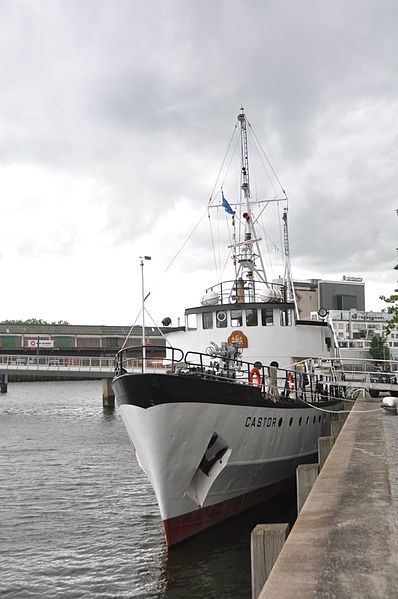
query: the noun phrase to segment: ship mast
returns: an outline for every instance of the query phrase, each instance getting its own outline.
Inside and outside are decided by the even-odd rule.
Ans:
[[[238,243],[241,252],[238,257],[239,267],[237,277],[245,274],[246,278],[249,283],[254,295],[254,287],[253,278],[255,273],[262,282],[267,283],[267,281],[259,243],[261,239],[257,237],[251,211],[250,204],[251,194],[250,190],[249,167],[248,151],[247,130],[247,122],[243,107],[241,107],[238,117],[240,128],[241,154],[241,192],[240,204],[244,209],[242,216],[245,222],[245,229],[244,240]],[[257,268],[255,262],[258,258],[261,267]],[[257,253],[253,252],[255,247]]]

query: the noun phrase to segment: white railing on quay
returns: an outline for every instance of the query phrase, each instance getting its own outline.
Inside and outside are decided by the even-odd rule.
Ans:
[[[30,372],[53,373],[65,374],[65,373],[81,375],[88,374],[106,374],[108,379],[115,371],[115,357],[77,356],[68,356],[18,355],[0,354],[0,371],[11,373],[26,373]],[[152,370],[161,370],[166,367],[161,358],[147,360],[147,366]],[[128,371],[141,372],[142,368],[142,364],[140,360],[136,359],[128,360]]]
[[[15,355],[0,355],[0,369],[3,371],[13,372],[30,371],[40,371],[77,372],[110,372],[114,370],[114,357],[93,357],[71,356],[47,356]]]

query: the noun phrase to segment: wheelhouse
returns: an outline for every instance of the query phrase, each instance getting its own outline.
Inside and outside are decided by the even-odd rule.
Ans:
[[[185,322],[186,330],[198,329],[199,330],[220,329],[248,327],[254,328],[273,327],[283,327],[295,325],[294,305],[290,303],[267,304],[261,303],[248,303],[246,304],[222,304],[214,306],[202,306],[191,308],[185,310]]]

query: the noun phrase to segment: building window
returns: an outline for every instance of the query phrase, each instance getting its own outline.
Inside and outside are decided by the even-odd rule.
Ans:
[[[257,309],[246,309],[246,325],[249,326],[257,326],[258,324],[258,314]]]
[[[81,347],[85,348],[96,348],[100,347],[100,338],[98,337],[78,337],[77,340],[77,345],[80,349]]]
[[[267,308],[262,308],[261,311],[261,316],[262,326],[273,326],[273,309]]]
[[[107,347],[110,348],[118,348],[118,340],[117,338],[113,338],[109,337],[111,338],[107,338],[106,343],[107,341]]]
[[[223,328],[227,327],[227,312],[223,311],[217,311],[216,314],[216,324],[217,328]]]
[[[238,327],[242,326],[242,321],[243,323],[242,316],[242,310],[238,309],[234,309],[236,310],[231,310],[231,326],[234,327]]]
[[[207,312],[203,312],[202,315],[202,321],[203,329],[209,329],[213,328],[213,312],[209,311]]]
[[[291,310],[289,309],[281,309],[280,312],[280,325],[283,326],[289,326],[292,324],[291,319]]]
[[[57,336],[55,339],[55,346],[61,348],[69,348],[71,345],[71,338],[68,336]]]
[[[1,339],[3,349],[4,348],[15,348],[15,337],[13,336],[3,336]]]

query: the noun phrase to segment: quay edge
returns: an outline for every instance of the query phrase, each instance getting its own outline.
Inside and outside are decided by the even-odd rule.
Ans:
[[[366,597],[385,599],[398,597],[398,557],[397,526],[388,473],[389,469],[383,423],[384,412],[378,408],[379,403],[367,398],[357,400],[336,443],[331,451],[260,595],[259,599],[321,598],[328,597],[359,599]]]

